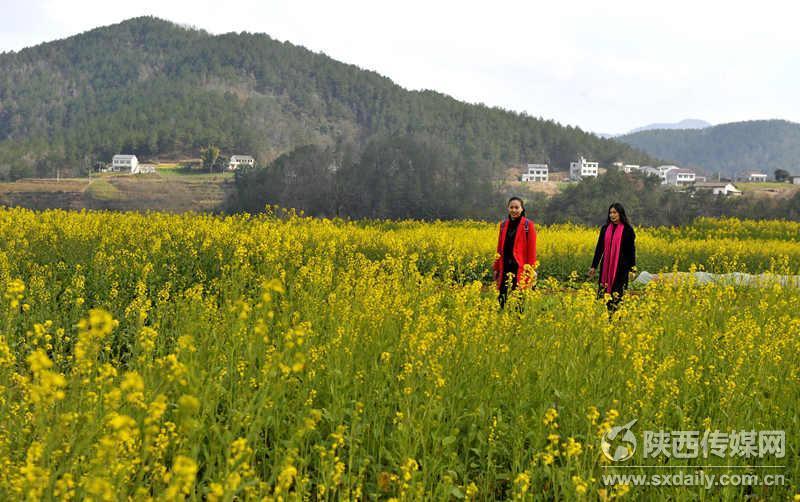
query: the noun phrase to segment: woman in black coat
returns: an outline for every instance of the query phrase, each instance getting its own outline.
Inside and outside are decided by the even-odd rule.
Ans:
[[[635,233],[621,204],[615,203],[609,207],[607,223],[601,227],[591,267],[588,274],[590,279],[594,276],[599,266],[601,272],[599,279],[599,298],[607,293],[612,296],[607,305],[610,312],[616,310],[623,294],[628,285],[629,275],[635,268],[636,264],[635,239]]]

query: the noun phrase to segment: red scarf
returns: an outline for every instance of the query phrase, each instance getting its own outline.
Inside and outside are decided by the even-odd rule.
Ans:
[[[601,274],[601,284],[605,286],[606,292],[610,294],[616,278],[621,246],[622,236],[624,229],[623,223],[618,223],[617,225],[609,224],[606,228],[604,239],[604,255]]]

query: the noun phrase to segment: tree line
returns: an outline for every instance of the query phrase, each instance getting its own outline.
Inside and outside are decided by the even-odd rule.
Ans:
[[[618,140],[645,151],[654,157],[678,163],[685,166],[702,168],[709,176],[718,173],[725,177],[742,176],[751,171],[759,171],[769,175],[778,170],[800,174],[800,124],[779,120],[764,120],[733,123],[700,129],[670,130],[648,130],[618,137]]]
[[[248,168],[237,171],[235,178],[236,190],[227,205],[229,211],[260,212],[269,204],[301,210],[310,215],[326,217],[417,219],[479,218],[487,214],[495,202],[497,190],[493,187],[489,164],[468,157],[449,146],[427,136],[375,137],[361,150],[354,144],[343,143],[333,146],[305,145],[281,156],[265,168]]]
[[[553,197],[523,189],[511,193],[493,174],[492,165],[481,159],[467,156],[450,146],[430,137],[409,135],[403,137],[382,136],[371,139],[364,148],[344,142],[333,146],[305,145],[281,156],[268,165],[237,171],[235,178],[235,190],[225,206],[228,211],[260,212],[273,205],[300,210],[308,215],[321,217],[411,219],[454,219],[465,218],[495,220],[505,217],[505,201],[512,195],[521,195],[525,199],[527,212],[535,221],[548,224],[569,222],[593,225],[604,222],[607,209],[612,202],[622,202],[636,225],[684,225],[701,216],[800,220],[800,192],[789,199],[715,196],[709,191],[676,191],[660,184],[660,179],[635,173],[629,174],[613,169],[602,175],[569,185]]]

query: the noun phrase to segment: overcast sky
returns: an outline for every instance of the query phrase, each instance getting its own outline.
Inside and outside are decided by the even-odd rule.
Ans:
[[[799,2],[761,0],[757,2],[686,0],[655,2],[637,0],[580,2],[568,0],[501,2],[407,0],[403,2],[274,0],[161,1],[110,2],[106,0],[0,0],[0,51],[9,51],[64,37],[139,15],[152,15],[218,33],[247,31],[264,33],[380,73],[409,89],[434,89],[460,99],[519,111],[598,132],[619,133],[653,122],[675,122],[688,117],[719,123],[753,119],[780,118],[800,122],[800,53]]]

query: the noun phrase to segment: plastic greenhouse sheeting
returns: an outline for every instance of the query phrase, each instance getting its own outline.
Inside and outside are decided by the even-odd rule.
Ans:
[[[731,284],[739,286],[749,286],[762,287],[774,285],[776,282],[782,285],[788,285],[800,287],[800,275],[754,274],[750,274],[737,272],[722,274],[715,274],[707,272],[675,272],[652,274],[646,271],[642,271],[633,282],[633,284],[647,284],[653,281],[664,281],[681,282],[693,279],[698,284],[702,285],[711,283],[726,284]]]

